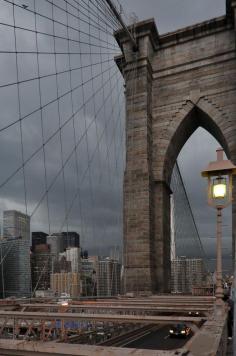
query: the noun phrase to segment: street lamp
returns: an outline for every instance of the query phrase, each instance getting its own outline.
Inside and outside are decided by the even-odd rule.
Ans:
[[[216,299],[216,305],[223,305],[222,297],[223,299],[222,274],[222,210],[226,207],[231,204],[232,200],[232,185],[233,175],[236,174],[236,166],[234,166],[230,160],[223,160],[223,149],[219,148],[216,152],[217,152],[217,160],[209,163],[205,170],[202,172],[202,176],[208,178],[208,204],[213,207],[217,209],[217,247],[216,270],[216,289],[215,293]]]

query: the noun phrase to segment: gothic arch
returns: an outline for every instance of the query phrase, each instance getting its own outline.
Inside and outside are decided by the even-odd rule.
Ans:
[[[162,176],[164,180],[169,186],[173,168],[177,158],[182,148],[190,137],[199,127],[203,127],[207,131],[217,140],[224,150],[228,158],[231,156],[229,146],[227,140],[227,134],[224,133],[224,127],[228,120],[226,114],[216,108],[206,99],[206,98],[202,98],[195,104],[189,100],[185,102],[181,109],[176,116],[176,126],[170,138],[168,146],[165,153],[164,159]]]

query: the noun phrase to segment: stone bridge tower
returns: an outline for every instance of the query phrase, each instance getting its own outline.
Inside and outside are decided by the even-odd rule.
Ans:
[[[124,31],[118,31],[115,35],[123,54],[116,61],[124,77],[126,85],[126,167],[124,181],[124,244],[125,292],[168,292],[170,277],[170,181],[173,167],[180,150],[191,135],[201,125],[215,137],[224,149],[229,159],[236,165],[236,1],[226,0],[226,15],[164,35],[159,35],[153,19],[141,22],[131,28],[137,41],[138,48],[135,52]],[[236,233],[236,202],[233,202],[233,247]],[[235,183],[234,198],[236,192]]]

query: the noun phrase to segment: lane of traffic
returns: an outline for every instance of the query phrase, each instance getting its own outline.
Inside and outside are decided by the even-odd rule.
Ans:
[[[170,337],[169,330],[174,328],[172,327],[174,326],[166,326],[162,328],[151,332],[143,337],[125,346],[125,347],[132,348],[150,349],[169,350],[183,347],[186,342],[191,338],[191,333],[187,336],[183,335],[183,337]]]

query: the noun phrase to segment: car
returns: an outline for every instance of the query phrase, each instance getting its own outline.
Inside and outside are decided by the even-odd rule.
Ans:
[[[199,316],[199,312],[197,311],[191,311],[187,314],[194,316]]]
[[[70,294],[63,292],[58,299],[57,305],[58,304],[62,306],[68,306],[70,301],[73,299],[70,298]]]
[[[192,332],[190,327],[186,326],[186,325],[181,323],[174,326],[169,329],[169,336],[172,337],[186,337],[190,335],[191,333]]]

